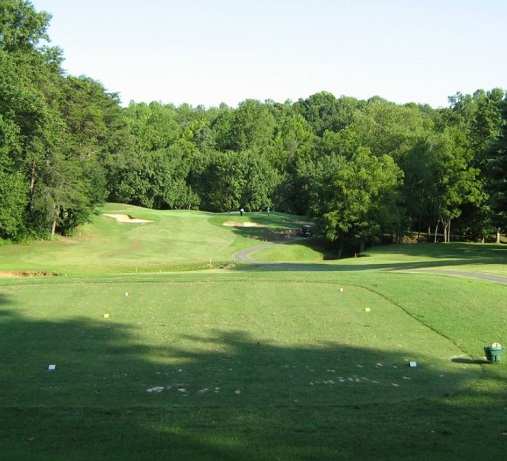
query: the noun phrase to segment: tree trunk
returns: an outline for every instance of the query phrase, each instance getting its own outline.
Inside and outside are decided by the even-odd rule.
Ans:
[[[56,221],[58,220],[54,216],[51,228],[51,239],[52,241],[55,235],[56,229]]]
[[[32,164],[31,172],[30,185],[30,202],[29,200],[30,206],[30,212],[33,212],[34,208],[35,198],[35,188],[37,172],[36,173],[36,168],[35,164]]]
[[[437,220],[437,223],[435,227],[434,239],[434,243],[437,243],[437,238],[439,223]]]
[[[444,228],[444,241],[445,243],[449,243],[450,242],[450,238],[451,220],[449,219],[447,220],[442,220],[442,221]]]
[[[53,216],[51,228],[51,239],[52,241],[54,237],[56,232],[56,228],[58,215],[57,206],[55,205],[53,205]]]
[[[366,244],[366,239],[363,237],[361,237],[360,241],[359,252],[360,254],[364,252]]]
[[[499,244],[501,243],[501,239],[500,241],[501,236],[500,229],[497,229],[496,236],[496,243]]]

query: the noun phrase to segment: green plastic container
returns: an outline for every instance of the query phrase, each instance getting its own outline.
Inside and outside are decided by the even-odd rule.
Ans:
[[[501,361],[501,357],[504,350],[504,347],[499,344],[494,344],[491,346],[486,346],[484,347],[484,351],[486,355],[487,360],[490,362],[499,362]]]

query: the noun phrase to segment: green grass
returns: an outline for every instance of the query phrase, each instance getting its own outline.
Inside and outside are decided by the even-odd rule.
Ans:
[[[109,204],[106,213],[123,213],[155,221],[148,224],[122,224],[100,215],[69,243],[55,242],[0,248],[0,270],[17,269],[14,254],[23,262],[23,270],[40,270],[45,257],[54,255],[44,268],[74,270],[68,277],[0,279],[0,460],[142,460],[165,459],[231,460],[438,459],[502,459],[507,448],[506,363],[490,364],[484,360],[483,346],[496,341],[506,344],[507,314],[504,285],[485,280],[408,270],[457,268],[464,273],[479,268],[492,273],[503,273],[503,246],[417,245],[373,249],[367,256],[349,260],[299,263],[297,259],[280,270],[253,264],[196,272],[158,273],[159,268],[200,267],[205,252],[227,261],[235,252],[266,240],[275,240],[286,228],[297,227],[299,218],[259,214],[242,217],[265,226],[248,228],[224,226],[224,222],[239,221],[241,217],[193,212],[157,212]],[[311,238],[297,244],[276,246],[292,255],[307,251]],[[108,240],[109,260],[100,253],[100,242]],[[138,253],[144,273],[129,264]],[[164,237],[173,252],[160,251],[159,240]],[[148,262],[131,243],[140,241]]]
[[[318,239],[303,239],[283,245],[278,245],[260,250],[250,255],[252,259],[261,262],[318,263],[315,268],[308,264],[309,269],[316,268],[332,270],[351,271],[357,270],[392,271],[441,270],[484,273],[503,276],[507,276],[507,249],[506,245],[463,243],[435,244],[402,244],[386,245],[370,248],[365,253],[355,257],[339,259],[327,259]]]
[[[242,217],[237,213],[214,214],[196,211],[156,211],[127,205],[110,203],[101,209],[99,216],[94,216],[93,222],[82,226],[71,238],[60,238],[53,241],[33,242],[21,245],[0,247],[1,270],[50,272],[61,275],[90,275],[120,273],[157,272],[205,269],[230,265],[234,260],[233,255],[239,251],[255,245],[264,240],[277,240],[281,233],[300,228],[299,218],[275,212],[268,218],[266,213],[249,213]],[[106,214],[126,214],[134,218],[152,221],[144,223],[124,223],[118,222]],[[242,223],[255,222],[259,227],[226,226],[225,223]]]
[[[297,240],[296,242],[288,243],[284,245],[276,245],[256,251],[251,257],[255,260],[261,262],[288,262],[292,263],[311,262],[319,262],[323,261],[324,257],[323,253],[319,249],[312,246],[313,241]]]

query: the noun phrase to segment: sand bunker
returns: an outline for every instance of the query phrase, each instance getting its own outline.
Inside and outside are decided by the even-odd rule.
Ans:
[[[0,278],[10,278],[33,277],[49,277],[56,276],[57,274],[49,272],[41,271],[0,271]]]
[[[153,221],[141,219],[133,218],[130,216],[126,214],[104,214],[104,216],[110,217],[115,219],[119,222],[126,223],[142,223],[153,222]]]
[[[223,224],[224,226],[235,227],[264,227],[263,225],[258,223],[252,222],[240,222],[228,221]]]

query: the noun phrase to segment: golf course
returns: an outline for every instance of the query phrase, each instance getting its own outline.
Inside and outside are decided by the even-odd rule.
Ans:
[[[507,452],[507,352],[497,363],[486,360],[484,348],[496,342],[507,345],[507,249],[506,245],[470,243],[421,243],[375,246],[352,258],[335,259],[314,237],[302,238],[299,231],[307,218],[279,213],[210,213],[198,211],[161,211],[109,202],[70,237],[0,246],[0,461],[164,460],[502,460]]]

